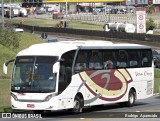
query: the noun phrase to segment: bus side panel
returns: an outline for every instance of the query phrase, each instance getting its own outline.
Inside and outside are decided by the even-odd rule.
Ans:
[[[112,103],[123,102],[128,100],[128,93],[129,93],[128,89],[130,84],[132,84],[132,78],[129,73],[126,69],[114,69],[110,70],[92,70],[84,72],[81,72],[80,75],[85,83],[84,85],[86,86],[86,97],[89,98],[87,102],[91,104],[89,105],[94,105],[107,104]]]
[[[142,99],[147,98],[153,95],[153,89],[154,81],[153,83],[154,77],[154,72],[153,68],[149,67],[150,68],[142,68],[122,69],[102,70],[97,70],[91,71],[93,70],[81,72],[72,76],[72,80],[68,87],[63,91],[63,93],[58,96],[60,101],[59,100],[59,105],[62,109],[69,108],[73,108],[73,104],[76,94],[81,93],[83,97],[84,101],[84,105],[87,106],[97,105],[104,104],[115,103],[128,101],[128,95],[131,88],[134,88],[136,92],[137,99]]]
[[[58,104],[59,109],[66,109],[73,108],[74,102],[74,100],[77,93],[82,94],[82,95],[85,101],[87,97],[86,96],[86,89],[82,80],[80,76],[78,75],[80,74],[76,74],[72,76],[72,80],[70,84],[68,86],[62,93],[58,95],[58,101],[59,99]]]
[[[131,75],[133,79],[132,86],[133,87],[136,89],[137,99],[142,99],[147,98],[153,96],[154,86],[154,69],[151,67],[147,67],[145,68],[140,68],[132,69],[128,69],[128,70]]]
[[[73,108],[74,96],[76,92],[77,88],[76,86],[68,86],[62,93],[58,95],[58,109],[66,109]]]

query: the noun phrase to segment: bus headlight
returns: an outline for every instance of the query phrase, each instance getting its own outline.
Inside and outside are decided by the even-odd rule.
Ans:
[[[55,94],[51,94],[47,96],[46,97],[44,100],[44,102],[48,101],[53,97],[57,95],[59,93],[53,93]]]
[[[44,100],[45,101],[49,101],[53,96],[53,94],[51,94],[47,96]]]
[[[14,99],[15,101],[19,101],[18,100],[17,96],[12,93],[11,94],[11,95]]]

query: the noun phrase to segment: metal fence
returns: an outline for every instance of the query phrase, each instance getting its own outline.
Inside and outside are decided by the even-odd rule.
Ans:
[[[125,23],[130,23],[136,25],[136,14],[122,14],[124,15],[120,14],[99,14],[95,15],[91,14],[67,14],[69,15],[65,15],[64,18],[68,20],[69,20],[73,21],[71,20],[84,21],[88,21],[96,23],[100,23],[104,24],[105,23],[110,22],[114,23],[112,22]],[[160,28],[160,19],[158,18],[154,18],[155,24],[156,24],[156,28]]]
[[[64,18],[68,20],[72,20],[85,21],[92,21],[105,23],[108,22],[116,22],[123,23],[127,22],[129,23],[136,24],[136,20],[135,16],[132,15],[132,16],[126,14],[126,16],[120,16],[116,14],[112,15],[114,14],[101,14],[97,15],[87,14],[67,14],[69,15],[65,15]]]

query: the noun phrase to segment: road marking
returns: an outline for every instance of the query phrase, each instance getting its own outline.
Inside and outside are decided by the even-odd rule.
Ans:
[[[80,120],[84,120],[86,118],[80,118]]]
[[[135,111],[138,112],[142,112],[140,111]]]

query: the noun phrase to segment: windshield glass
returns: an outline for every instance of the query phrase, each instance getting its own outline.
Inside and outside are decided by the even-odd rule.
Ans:
[[[53,92],[55,91],[56,83],[56,74],[53,74],[53,67],[54,63],[58,60],[58,57],[56,56],[35,56],[37,57],[29,56],[25,56],[21,57],[17,57],[15,63],[13,70],[11,88],[11,90],[17,92]]]

